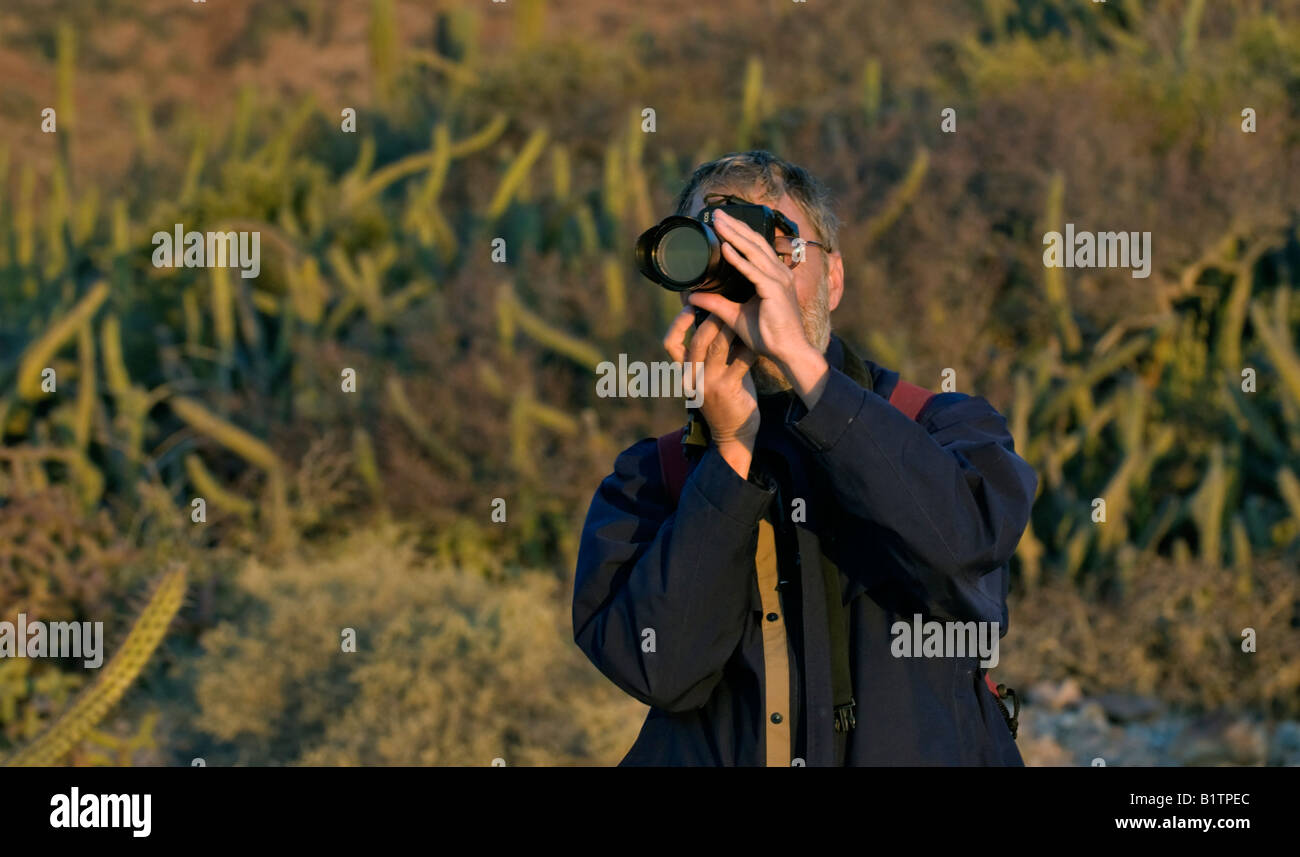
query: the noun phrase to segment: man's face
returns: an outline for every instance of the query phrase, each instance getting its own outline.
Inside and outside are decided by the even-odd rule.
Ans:
[[[830,314],[839,304],[843,291],[843,275],[842,258],[838,252],[829,255],[819,247],[807,246],[805,250],[805,258],[793,271],[805,335],[809,342],[820,351],[825,351],[830,339]],[[704,205],[704,195],[712,193],[729,193],[738,198],[756,204],[761,204],[780,211],[798,226],[800,236],[810,240],[821,240],[801,206],[784,193],[776,200],[759,196],[760,191],[710,187],[697,191],[687,212],[694,217]],[[751,371],[758,394],[768,394],[790,389],[791,385],[776,364],[766,357],[758,357]],[[690,292],[681,292],[680,296],[684,306]]]

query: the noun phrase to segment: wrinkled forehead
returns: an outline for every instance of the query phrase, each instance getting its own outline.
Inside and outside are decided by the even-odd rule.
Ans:
[[[795,223],[799,229],[799,235],[811,240],[815,234],[815,230],[797,202],[783,192],[778,198],[763,195],[761,190],[756,187],[745,189],[727,186],[707,187],[696,192],[688,208],[688,214],[693,216],[705,205],[704,198],[711,194],[728,194],[751,203],[764,205],[779,211]]]

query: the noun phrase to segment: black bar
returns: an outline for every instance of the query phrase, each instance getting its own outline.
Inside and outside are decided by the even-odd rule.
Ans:
[[[270,841],[291,841],[297,846],[410,841],[449,844],[467,837],[484,845],[518,842],[534,849],[610,831],[601,851],[656,837],[686,836],[698,824],[736,838],[737,848],[771,825],[820,836],[826,827],[864,844],[891,833],[923,841],[975,839],[1002,847],[1045,847],[1134,838],[1177,844],[1194,835],[1227,844],[1251,836],[1284,836],[1290,833],[1298,775],[1295,768],[1033,768],[1029,769],[915,768],[744,770],[549,768],[194,768],[0,769],[0,843],[144,845],[241,846]],[[136,838],[130,828],[53,828],[50,821],[56,794],[70,797],[75,786],[82,801],[89,795],[150,795],[149,836]],[[1245,829],[1159,827],[1165,819],[1245,820]],[[1155,830],[1119,829],[1117,819],[1154,819]]]

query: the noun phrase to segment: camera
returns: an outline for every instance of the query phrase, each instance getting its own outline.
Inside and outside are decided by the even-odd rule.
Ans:
[[[707,205],[694,216],[671,215],[638,237],[635,250],[638,269],[648,278],[669,290],[715,292],[732,301],[743,303],[755,295],[753,284],[722,256],[722,241],[712,227],[714,212],[721,210],[749,226],[775,247],[776,230],[780,228],[789,237],[798,237],[798,227],[784,214],[767,206],[726,197],[722,205]]]

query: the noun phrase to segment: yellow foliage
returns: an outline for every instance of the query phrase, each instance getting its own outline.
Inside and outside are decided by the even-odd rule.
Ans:
[[[122,647],[103,668],[96,680],[47,731],[26,747],[22,748],[3,763],[7,766],[47,766],[56,764],[98,724],[134,681],[164,637],[168,626],[181,606],[185,593],[187,573],[183,566],[167,573],[161,580],[148,603],[134,623]]]
[[[206,654],[197,666],[198,728],[237,747],[230,763],[292,765],[487,765],[500,756],[508,766],[616,763],[632,742],[647,710],[600,677],[574,645],[563,584],[552,575],[528,571],[507,582],[490,582],[476,571],[453,567],[419,553],[410,534],[390,523],[354,534],[320,554],[300,554],[274,567],[252,559],[240,573],[237,583],[262,609],[209,631],[201,641]],[[356,652],[344,651],[345,629],[356,631]]]

